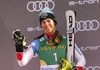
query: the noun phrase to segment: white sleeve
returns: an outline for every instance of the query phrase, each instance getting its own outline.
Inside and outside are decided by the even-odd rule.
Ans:
[[[76,66],[80,66],[84,67],[86,63],[85,57],[84,56],[80,50],[75,43],[75,58],[77,61]]]
[[[23,57],[22,60],[19,61],[18,59],[18,64],[21,66],[23,66],[27,64],[32,58],[34,55],[33,51],[31,47],[30,47],[23,53]]]

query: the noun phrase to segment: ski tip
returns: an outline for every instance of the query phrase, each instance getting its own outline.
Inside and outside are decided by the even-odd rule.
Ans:
[[[76,11],[71,10],[67,10],[66,12],[66,16],[68,14],[74,14],[76,18]]]
[[[72,10],[67,10],[66,13],[70,13],[68,12],[73,13],[75,12]]]

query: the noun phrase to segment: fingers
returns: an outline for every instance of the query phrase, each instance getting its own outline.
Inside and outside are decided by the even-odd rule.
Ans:
[[[13,31],[12,34],[12,39],[15,39],[21,37],[21,33],[20,29],[17,29]]]

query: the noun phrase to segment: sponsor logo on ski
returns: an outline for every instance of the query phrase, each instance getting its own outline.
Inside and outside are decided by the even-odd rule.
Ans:
[[[79,0],[77,1],[69,1],[69,5],[79,5],[90,4],[99,3],[99,0]]]
[[[93,30],[94,31],[98,29],[99,29],[100,25],[100,23],[96,20],[88,20],[84,21],[76,21],[76,32],[79,31],[89,31]]]
[[[100,70],[100,66],[91,66],[87,67],[82,68],[85,70]]]
[[[55,3],[51,0],[49,0],[45,1],[47,0],[44,0],[40,1],[31,1],[27,3],[27,9],[29,12],[33,12],[36,11],[36,12],[40,11],[45,7],[49,7],[51,11],[52,10],[53,10],[55,6]]]
[[[85,47],[80,47],[80,50],[84,51],[88,51],[89,50],[94,51],[100,49],[100,46],[87,46]]]
[[[32,27],[28,27],[27,30],[28,32],[35,31],[41,31],[44,30],[40,27],[36,27],[34,28]]]
[[[69,28],[72,28],[73,23],[73,19],[72,16],[69,16]],[[70,33],[69,36],[69,47],[73,46],[72,45],[72,33]]]

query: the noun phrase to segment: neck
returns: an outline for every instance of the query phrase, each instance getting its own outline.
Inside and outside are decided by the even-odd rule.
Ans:
[[[45,34],[52,39],[53,39],[53,38],[55,34],[55,33],[51,35],[49,34]]]

